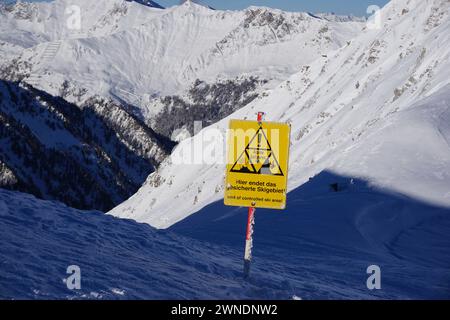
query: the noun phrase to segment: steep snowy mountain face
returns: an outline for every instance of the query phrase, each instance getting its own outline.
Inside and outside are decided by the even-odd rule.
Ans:
[[[207,128],[191,139],[183,141],[137,193],[127,201],[111,211],[113,215],[130,218],[165,229],[223,196],[225,134],[229,119],[254,119],[256,111],[265,111],[267,120],[291,123],[292,128],[290,165],[290,190],[326,169],[353,177],[363,177],[375,186],[443,206],[450,206],[449,186],[450,182],[450,87],[448,75],[450,68],[450,34],[449,1],[439,0],[428,1],[394,0],[382,9],[379,29],[366,28],[363,33],[339,49],[328,53],[326,58],[321,58],[302,66],[298,72],[269,93],[266,97],[259,97],[227,118]],[[202,155],[198,147],[204,146]]]
[[[253,7],[243,11],[217,11],[188,1],[182,5],[163,10],[144,7],[136,9],[137,4],[124,1],[101,1],[94,4],[77,0],[81,11],[81,28],[77,37],[73,37],[67,27],[55,25],[38,25],[39,18],[28,23],[41,32],[36,33],[48,41],[62,39],[59,43],[43,43],[36,40],[28,46],[40,44],[22,52],[10,65],[25,81],[54,95],[66,79],[76,86],[87,89],[86,98],[93,94],[118,97],[146,109],[146,103],[152,95],[170,95],[184,92],[198,79],[211,83],[223,78],[230,79],[245,75],[278,82],[297,71],[300,65],[313,60],[332,49],[337,49],[362,29],[363,23],[356,21],[339,22],[316,17],[303,13],[288,13],[277,10]],[[35,4],[26,10],[41,12],[63,8],[68,4],[62,0],[58,0],[46,5]],[[6,25],[2,29],[9,30],[17,21],[13,13],[9,13]],[[62,24],[67,20],[61,11],[55,20]],[[31,32],[24,27],[16,32]],[[48,29],[52,30],[49,35],[43,33]],[[51,55],[51,63],[44,58]],[[15,43],[10,38],[6,43]]]
[[[112,0],[91,1],[87,0],[58,0],[50,2],[19,2],[13,5],[0,5],[0,49],[1,53],[18,54],[25,48],[29,48],[46,42],[95,36],[104,36],[139,25],[147,21],[148,17],[161,11],[154,8],[163,8],[152,1],[141,1],[142,4],[134,1]]]
[[[93,98],[85,102],[81,108],[66,101],[25,85],[0,80],[0,187],[34,194],[45,199],[57,199],[77,208],[95,208],[101,210],[107,210],[128,198],[140,186],[147,176],[169,154],[171,145],[140,121],[113,102],[99,98]]]

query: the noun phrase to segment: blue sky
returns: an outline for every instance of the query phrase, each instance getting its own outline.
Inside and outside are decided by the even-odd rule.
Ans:
[[[352,14],[360,16],[365,15],[368,5],[377,5],[381,7],[388,3],[388,0],[202,0],[207,4],[218,9],[242,9],[253,5],[258,6],[266,6],[291,11],[327,12],[334,12],[338,14]],[[178,4],[180,0],[154,0],[165,7]]]

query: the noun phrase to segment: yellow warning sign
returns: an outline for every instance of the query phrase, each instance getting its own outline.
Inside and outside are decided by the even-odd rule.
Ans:
[[[225,205],[277,209],[284,209],[286,205],[290,132],[290,126],[284,123],[231,120],[227,138],[228,142],[225,197],[224,198]]]

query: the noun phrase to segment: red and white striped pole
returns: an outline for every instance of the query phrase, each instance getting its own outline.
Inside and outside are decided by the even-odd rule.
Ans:
[[[244,277],[248,279],[250,272],[250,266],[252,257],[253,237],[255,220],[255,216],[256,208],[252,207],[248,207],[248,219],[247,224],[246,239],[244,259]],[[263,121],[265,113],[263,112],[258,112],[257,120],[260,124]]]

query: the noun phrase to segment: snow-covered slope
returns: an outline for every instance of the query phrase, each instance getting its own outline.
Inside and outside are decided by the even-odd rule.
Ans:
[[[131,95],[139,97],[155,94],[173,94],[188,88],[197,79],[214,83],[219,77],[228,79],[243,75],[259,76],[263,79],[279,81],[296,72],[301,64],[308,63],[329,51],[338,48],[362,30],[363,24],[356,19],[342,22],[324,19],[304,13],[288,13],[273,9],[253,7],[243,11],[219,11],[189,2],[163,10],[150,9],[142,10],[124,1],[114,0],[115,5],[108,3],[107,8],[112,8],[104,14],[106,22],[88,15],[83,26],[88,35],[53,43],[42,43],[23,52],[18,60],[13,63],[19,73],[25,76],[26,81],[52,94],[56,93],[64,81],[68,80],[75,85],[89,90],[87,97],[93,94],[112,95],[126,99]],[[59,35],[45,35],[49,41],[59,39]],[[51,51],[51,63],[45,59],[47,50]],[[109,21],[118,15],[118,23]],[[7,31],[12,26],[0,26]],[[54,25],[51,29],[65,29]],[[66,20],[60,17],[58,24]],[[139,15],[133,12],[139,9]]]
[[[267,97],[261,97],[217,124],[205,129],[197,136],[180,144],[172,155],[133,197],[113,210],[110,214],[134,219],[161,228],[166,228],[222,197],[224,176],[223,156],[218,163],[192,165],[179,160],[181,155],[190,154],[192,146],[201,145],[203,137],[210,129],[217,129],[223,133],[219,139],[205,142],[223,151],[225,134],[229,119],[254,119],[257,111],[267,112],[267,120],[287,122],[292,125],[290,168],[290,190],[327,168],[353,177],[365,177],[372,183],[387,189],[440,205],[450,206],[450,130],[450,91],[448,73],[450,69],[450,34],[449,1],[443,0],[422,1],[416,0],[393,0],[381,10],[381,30],[366,30],[341,49],[328,53],[328,57],[303,66],[300,71],[269,93]]]
[[[81,0],[55,0],[48,2],[19,2],[13,5],[5,6],[0,5],[0,41],[3,45],[8,44],[16,45],[18,50],[22,48],[29,48],[41,43],[66,39],[97,36],[103,36],[145,23],[151,17],[159,14],[163,11],[154,8],[161,8],[158,4],[150,2],[144,5],[135,1],[115,0],[101,0],[97,1]],[[0,45],[0,50],[4,48]]]
[[[291,298],[289,291],[274,283],[267,283],[252,284],[243,282],[240,276],[240,258],[237,252],[225,247],[203,244],[198,241],[164,232],[159,232],[146,225],[111,217],[99,212],[84,212],[69,208],[59,203],[38,200],[29,195],[0,190],[0,239],[2,243],[0,250],[0,299],[189,299],[264,298]],[[69,275],[65,272],[70,265],[79,265],[81,272],[81,290],[69,290],[64,282]]]
[[[243,236],[245,232],[246,209],[226,207],[217,202],[168,230],[156,230],[147,225],[116,218],[97,212],[81,212],[53,202],[38,200],[29,195],[0,190],[0,298],[7,299],[300,299],[449,299],[450,295],[448,266],[450,262],[450,210],[427,205],[408,198],[377,191],[367,187],[364,181],[354,180],[349,190],[339,193],[329,192],[327,184],[334,181],[349,183],[349,178],[325,172],[290,194],[288,208],[284,215],[262,210],[257,212],[254,255],[250,279],[244,281],[242,275]],[[81,290],[69,290],[63,280],[70,276],[65,272],[70,265],[79,265],[81,273]],[[368,265],[381,266],[381,290],[368,290],[366,285]]]
[[[50,64],[61,46],[61,41],[69,39],[79,39],[89,37],[96,37],[109,35],[119,31],[139,26],[158,14],[162,13],[161,6],[151,1],[143,1],[113,0],[101,0],[97,1],[81,0],[55,0],[39,2],[18,2],[13,5],[0,5],[0,64],[10,64],[11,59],[19,58],[24,49],[38,46],[38,64],[33,66],[33,75],[38,76],[46,65]],[[35,84],[31,78],[29,83]]]

